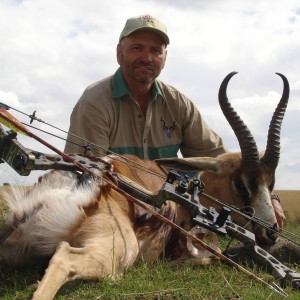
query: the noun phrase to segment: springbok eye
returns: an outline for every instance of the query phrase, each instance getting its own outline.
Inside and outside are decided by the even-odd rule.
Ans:
[[[272,191],[273,191],[275,184],[275,180],[273,180],[271,184],[269,186],[269,190]]]
[[[236,187],[238,191],[241,195],[243,199],[243,200],[246,204],[249,200],[249,194],[243,182],[240,178],[238,178],[234,180],[235,187]]]

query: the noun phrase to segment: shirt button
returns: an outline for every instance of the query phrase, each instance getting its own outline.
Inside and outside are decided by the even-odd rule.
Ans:
[[[142,114],[138,114],[138,118],[142,118],[144,116]]]

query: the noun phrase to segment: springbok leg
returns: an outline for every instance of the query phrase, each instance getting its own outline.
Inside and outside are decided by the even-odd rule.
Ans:
[[[61,243],[56,252],[50,261],[49,265],[42,280],[39,284],[37,289],[33,296],[32,300],[41,300],[39,299],[52,300],[62,285],[67,282],[75,279],[94,280],[102,277],[109,276],[113,277],[121,273],[128,267],[134,263],[138,252],[138,247],[136,243],[136,249],[130,249],[131,255],[124,255],[122,259],[121,258],[122,253],[118,253],[118,249],[110,249],[106,246],[96,245],[79,248],[71,247],[67,242],[61,242]],[[124,261],[124,256],[127,258]],[[124,246],[122,251],[124,252]]]

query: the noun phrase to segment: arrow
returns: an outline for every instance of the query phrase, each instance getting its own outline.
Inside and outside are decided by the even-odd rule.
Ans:
[[[0,109],[0,122],[7,127],[15,131],[25,135],[29,135],[25,132],[28,130],[22,125],[24,124],[21,123],[6,110],[4,109]],[[20,129],[20,127],[24,127],[25,128]],[[17,126],[15,125],[18,124]],[[22,126],[19,126],[20,125]]]
[[[243,273],[249,276],[253,279],[267,286],[272,290],[278,293],[282,296],[287,297],[288,295],[278,286],[274,283],[269,284],[265,281],[232,260],[226,256],[224,254],[220,253],[210,246],[190,233],[160,214],[150,207],[121,189],[116,185],[110,181],[102,177],[101,177],[109,186],[124,196],[128,200],[136,204],[141,207],[154,216],[163,222],[168,224],[182,233],[193,242],[199,245],[213,254],[229,265],[234,267]],[[88,173],[97,178],[101,178],[96,174],[90,169],[89,169],[65,153],[61,151],[44,140],[33,133],[28,129],[17,119],[4,109],[0,109],[0,122],[12,129],[22,133],[28,136],[33,138],[47,147],[58,154],[62,157],[67,161],[72,163],[83,171]]]

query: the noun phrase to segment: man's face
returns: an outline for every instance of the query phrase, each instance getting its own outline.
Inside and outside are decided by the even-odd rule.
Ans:
[[[131,34],[127,37],[125,37],[117,47],[117,60],[121,68],[123,75],[127,81],[133,81],[146,84],[152,83],[159,75],[164,66],[167,52],[165,44],[163,40],[160,36],[153,32],[145,30],[141,30]]]

